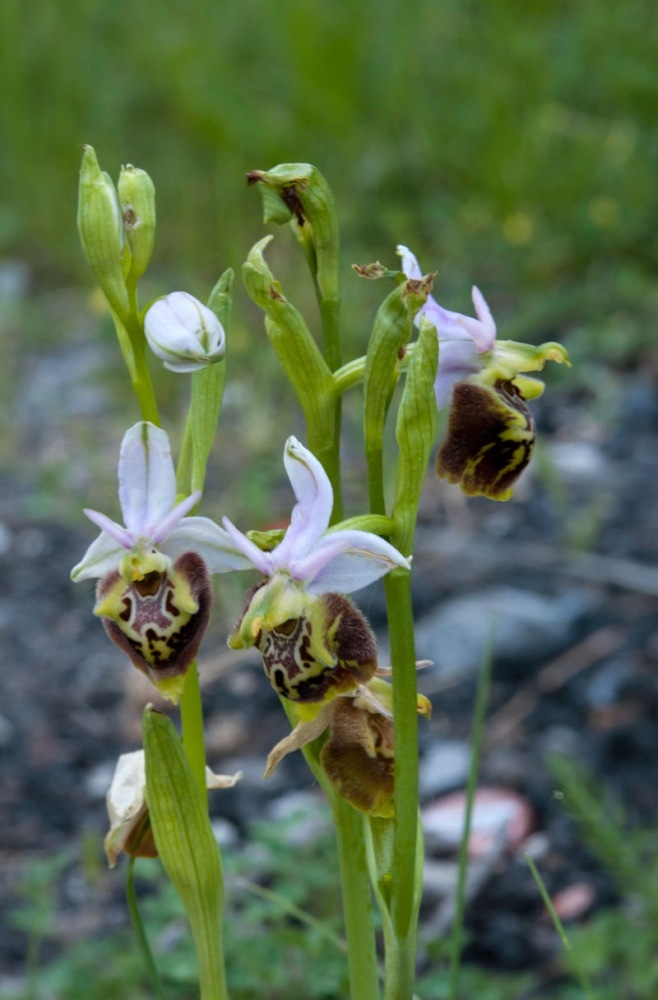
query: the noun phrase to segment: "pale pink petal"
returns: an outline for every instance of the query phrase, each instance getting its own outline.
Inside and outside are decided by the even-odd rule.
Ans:
[[[126,527],[136,536],[149,537],[158,524],[174,507],[176,498],[176,483],[174,467],[168,438],[165,431],[146,421],[142,421],[132,427],[125,435],[122,443],[119,462],[119,497]]]
[[[384,575],[397,566],[409,569],[411,564],[388,542],[371,533],[357,530],[339,530],[326,535],[306,557],[293,560],[290,569],[293,578],[305,582],[307,591],[313,595],[333,591],[341,593],[351,593],[365,586]]]
[[[329,525],[333,504],[333,491],[328,477],[319,461],[293,436],[286,441],[284,452],[284,462],[297,502],[292,512],[290,525],[282,541],[273,552],[273,565],[275,569],[286,569],[293,559],[298,559],[310,553]]]
[[[87,508],[82,511],[93,523],[112,538],[117,543],[125,549],[129,549],[133,547],[135,540],[135,536],[127,529],[100,512]]]
[[[202,494],[200,490],[193,493],[179,503],[163,518],[154,526],[149,539],[156,544],[165,540],[184,517],[198,502]]]
[[[251,566],[257,569],[265,575],[270,576],[273,574],[272,557],[271,553],[264,552],[260,549],[245,535],[236,528],[228,518],[224,517],[222,522],[233,544],[235,550],[243,555]]]

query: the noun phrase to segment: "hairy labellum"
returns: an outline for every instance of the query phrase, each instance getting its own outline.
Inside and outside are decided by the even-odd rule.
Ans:
[[[182,554],[166,571],[148,573],[142,579],[127,583],[118,570],[113,570],[99,581],[95,613],[102,617],[106,633],[130,658],[135,666],[147,675],[163,694],[177,700],[187,670],[195,658],[208,625],[212,593],[209,574],[204,559],[192,552]]]
[[[458,483],[465,494],[473,496],[481,495],[498,500],[507,500],[512,494],[512,486],[530,461],[535,441],[535,427],[531,412],[522,394],[513,381],[498,381],[492,386],[473,381],[463,381],[454,386],[449,416],[448,436],[437,456],[437,474],[452,483]]]
[[[336,593],[327,593],[317,596],[305,595],[291,584],[285,589],[274,591],[274,600],[269,600],[272,590],[266,581],[251,591],[228,644],[236,648],[246,644],[243,625],[245,618],[253,623],[250,641],[262,654],[265,673],[275,690],[285,698],[299,702],[318,703],[353,690],[373,677],[376,669],[376,642],[367,622],[361,613],[349,599]]]
[[[382,714],[365,710],[357,705],[353,699],[341,698],[332,703],[329,727],[329,737],[322,749],[320,757],[323,768],[341,796],[356,808],[375,816],[390,817],[394,812],[393,799],[394,787],[393,723],[390,718]]]

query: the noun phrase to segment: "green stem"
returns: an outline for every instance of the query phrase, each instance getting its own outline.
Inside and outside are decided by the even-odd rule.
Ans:
[[[134,377],[131,372],[133,388],[137,396],[142,413],[142,418],[160,427],[159,414],[150,373],[146,360],[146,351],[144,334],[139,320],[133,319],[127,329],[133,349],[134,367]]]
[[[418,868],[418,733],[417,687],[410,572],[397,569],[389,573],[384,580],[387,605],[391,659],[393,670],[393,692],[395,759],[395,833],[392,874],[391,909],[394,929],[401,949],[405,950],[406,955],[413,954],[415,932],[420,896],[417,886],[420,875]]]
[[[322,324],[323,338],[323,354],[328,366],[332,372],[340,369],[342,362],[342,352],[339,315],[340,309],[340,301],[336,299],[324,300],[316,284],[316,294],[318,298]]]
[[[195,661],[190,667],[188,672],[180,701],[183,746],[204,801],[207,803],[207,791],[205,770],[206,766],[202,704],[197,665]]]
[[[164,994],[162,984],[148,939],[139,908],[134,881],[134,872],[135,856],[130,856],[127,867],[126,882],[126,899],[136,938],[144,960],[156,1000],[164,1000]]]
[[[351,1000],[380,1000],[379,979],[373,922],[372,901],[363,830],[364,817],[346,802],[333,793],[333,812],[337,835],[340,874],[348,953]]]
[[[127,316],[122,320],[112,311],[112,316],[122,354],[127,367],[132,386],[138,400],[143,419],[160,427],[160,419],[150,374],[146,361],[145,341],[140,322],[135,316]]]
[[[366,363],[366,358],[363,356],[346,363],[334,372],[334,385],[337,393],[340,397],[349,389],[363,381]]]
[[[315,291],[320,311],[322,327],[322,350],[325,361],[332,373],[342,366],[342,350],[340,326],[340,298],[325,299],[315,279]],[[322,449],[325,453],[325,468],[333,489],[334,503],[331,523],[335,523],[343,519],[342,483],[341,474],[340,443],[342,416],[342,402],[339,394],[335,392],[333,403],[333,437],[328,449],[326,441]],[[309,442],[311,437],[309,429]]]
[[[337,842],[341,888],[347,947],[351,1000],[380,1000],[379,979],[370,880],[366,850],[366,833],[363,816],[338,795],[323,769],[319,757],[322,741],[322,737],[302,749],[308,765],[324,792],[331,807]],[[290,703],[280,699],[292,726],[296,723],[296,715]]]
[[[386,944],[385,953],[385,983],[383,1000],[409,1000],[413,995],[415,976],[415,959],[416,949],[415,934],[412,934],[404,940],[394,939]]]

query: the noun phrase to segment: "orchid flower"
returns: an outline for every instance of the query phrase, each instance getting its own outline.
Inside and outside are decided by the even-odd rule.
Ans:
[[[102,530],[70,575],[75,582],[90,578],[102,577],[111,570],[118,569],[127,581],[138,580],[158,566],[164,569],[171,560],[185,552],[193,551],[203,558],[211,574],[250,567],[250,561],[236,551],[228,534],[207,517],[184,517],[198,502],[202,494],[198,490],[176,504],[176,477],[168,437],[165,431],[148,422],[139,422],[127,431],[122,442],[118,467],[119,500],[126,526],[118,524],[102,513],[89,509],[83,510],[87,517]]]
[[[119,458],[119,496],[125,527],[96,510],[84,510],[88,518],[102,530],[71,574],[74,581],[98,577],[96,613],[102,618],[107,634],[156,685],[165,696],[176,701],[180,695],[187,670],[196,655],[208,623],[212,593],[209,574],[250,567],[249,561],[233,546],[230,536],[207,517],[184,517],[201,498],[198,491],[176,504],[176,479],[167,433],[149,422],[139,422],[124,435]]]
[[[530,461],[535,441],[535,424],[527,402],[543,393],[544,383],[521,373],[541,370],[548,360],[569,365],[567,352],[560,344],[549,342],[536,346],[496,339],[496,326],[487,303],[478,288],[473,286],[472,295],[477,319],[443,309],[431,295],[414,319],[417,325],[423,317],[435,326],[439,340],[439,365],[434,388],[439,410],[450,405],[448,435],[437,456],[437,473],[452,483],[458,483],[466,495],[482,495],[499,500],[507,500],[512,494],[512,486]],[[414,254],[406,247],[399,245],[397,251],[401,258],[403,271],[408,278],[422,278],[422,273]]]
[[[397,567],[408,569],[411,565],[392,545],[372,533],[353,529],[328,530],[333,503],[333,492],[329,479],[319,461],[293,436],[285,443],[284,462],[297,502],[284,538],[272,551],[262,551],[226,518],[222,521],[235,547],[266,578],[248,593],[243,611],[228,641],[232,649],[256,646],[261,651],[267,676],[280,694],[295,701],[318,702],[368,680],[376,668],[376,649],[373,635],[359,610],[343,595],[358,590]]]

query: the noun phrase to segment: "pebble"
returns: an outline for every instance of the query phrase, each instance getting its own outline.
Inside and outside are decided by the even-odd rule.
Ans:
[[[510,587],[492,587],[474,594],[455,598],[444,602],[435,611],[421,618],[416,627],[416,654],[418,658],[432,660],[437,670],[461,676],[474,673],[485,659],[493,629],[494,659],[518,666],[545,661],[569,646],[584,615],[589,609],[589,597],[577,590],[566,591],[557,598]]]
[[[474,795],[469,850],[470,857],[482,857],[495,849],[500,837],[504,838],[504,846],[511,851],[516,850],[531,833],[535,821],[532,808],[527,800],[514,791],[497,787],[479,789]],[[435,850],[456,849],[461,841],[466,811],[466,792],[458,791],[436,800],[422,810],[422,819],[428,847]]]
[[[463,786],[467,780],[471,757],[471,752],[468,744],[458,740],[442,740],[432,744],[422,758],[419,767],[419,786],[421,799],[426,799],[434,798],[456,788]]]

